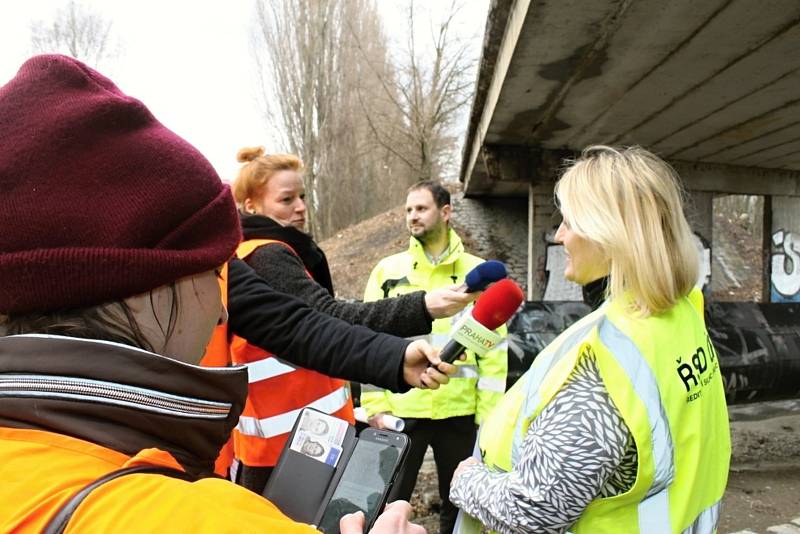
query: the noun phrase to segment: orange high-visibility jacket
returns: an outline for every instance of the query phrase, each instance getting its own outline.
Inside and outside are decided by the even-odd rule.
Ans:
[[[225,367],[231,364],[230,346],[227,322],[216,327],[208,344],[204,355],[200,362],[201,367]],[[234,458],[233,443],[232,435],[221,450],[215,464],[215,473],[223,477],[227,477]],[[223,304],[227,310],[227,294],[228,266],[226,262],[219,275],[219,281],[221,296]]]
[[[245,465],[254,467],[275,466],[299,412],[305,407],[309,406],[354,423],[353,409],[348,387],[345,381],[292,365],[257,347],[251,345],[241,338],[234,336],[231,342],[231,356],[234,364],[242,364],[248,366],[249,384],[248,397],[238,424],[233,433],[235,456]],[[264,239],[255,239],[242,242],[237,251],[237,256],[243,260],[259,247],[268,244],[275,243],[285,246],[294,253],[290,246],[280,241]]]
[[[155,474],[135,474],[121,477],[105,484],[92,491],[75,512],[67,526],[66,533],[122,532],[263,533],[269,532],[292,533],[313,533],[317,531],[309,526],[293,522],[285,516],[270,502],[255,494],[228,481],[212,478],[190,482]],[[168,453],[158,449],[145,449],[132,457],[84,440],[45,431],[0,427],[0,532],[40,532],[63,504],[89,483],[114,470],[137,465],[155,465],[182,469],[176,460]]]
[[[216,326],[211,339],[208,344],[204,355],[200,363],[201,366],[210,367],[224,367],[231,364],[230,351],[227,323]],[[227,289],[228,271],[228,265],[226,262],[223,266],[219,274],[218,280],[220,288],[222,303],[227,310],[228,304],[228,293]]]

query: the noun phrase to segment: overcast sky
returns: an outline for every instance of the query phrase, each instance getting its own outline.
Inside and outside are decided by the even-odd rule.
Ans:
[[[83,4],[111,19],[113,36],[121,42],[121,55],[101,68],[123,91],[143,101],[160,121],[196,146],[211,162],[223,178],[229,181],[235,177],[239,165],[235,160],[236,151],[244,146],[269,145],[271,139],[256,99],[256,82],[249,42],[255,8],[254,0],[135,0],[81,0]],[[30,23],[37,19],[51,19],[58,8],[66,5],[67,0],[3,0],[0,5],[0,85],[7,82],[30,54]],[[479,53],[488,0],[467,0],[461,30],[466,35],[477,35],[476,55]],[[396,20],[405,1],[400,0],[377,0],[384,17]],[[434,8],[449,5],[449,0],[428,0]],[[384,24],[389,32],[403,31],[402,24]],[[390,38],[399,39],[403,36],[390,33]]]

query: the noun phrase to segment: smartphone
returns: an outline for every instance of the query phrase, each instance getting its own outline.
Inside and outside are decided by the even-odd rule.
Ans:
[[[366,518],[364,532],[368,532],[385,505],[389,492],[404,461],[409,443],[409,438],[405,434],[387,430],[381,430],[370,427],[361,432],[352,454],[323,514],[318,527],[325,534],[339,534],[339,519],[349,513],[360,511],[364,512]]]

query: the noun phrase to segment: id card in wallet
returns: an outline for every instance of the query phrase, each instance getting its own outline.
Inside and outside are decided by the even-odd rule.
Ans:
[[[294,520],[319,526],[324,533],[338,534],[338,519],[345,514],[360,510],[365,513],[368,528],[383,508],[390,489],[404,460],[408,442],[406,435],[391,431],[368,428],[357,438],[355,428],[347,422],[310,408],[304,408],[298,418],[263,494],[285,514]]]

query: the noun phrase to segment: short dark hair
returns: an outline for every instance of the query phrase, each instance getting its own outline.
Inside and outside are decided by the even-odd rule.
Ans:
[[[451,204],[451,197],[450,192],[437,181],[431,180],[423,180],[417,182],[410,187],[407,192],[409,193],[416,190],[425,189],[431,193],[435,203],[438,208],[442,208],[443,206]]]

